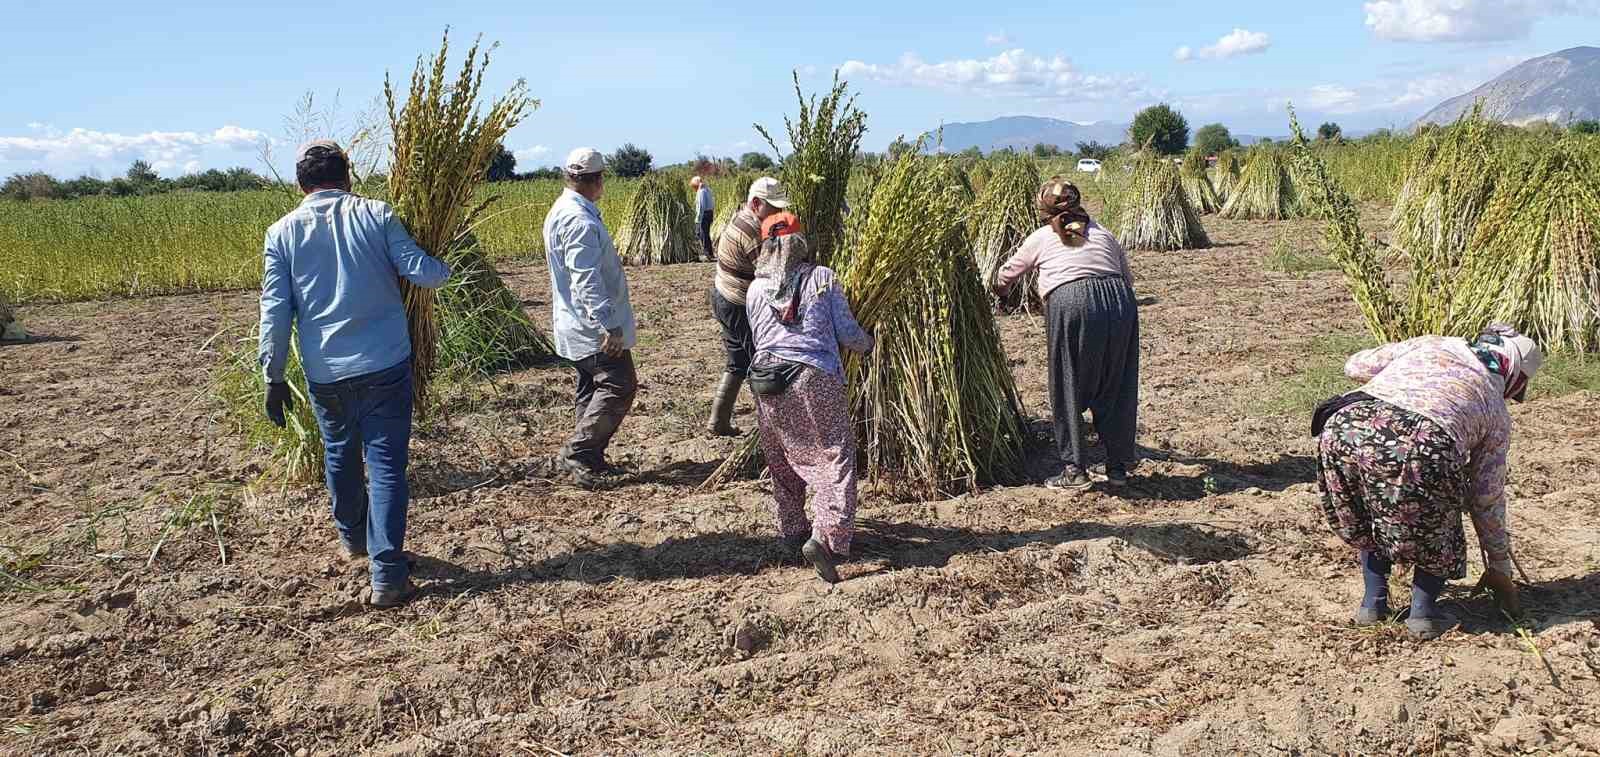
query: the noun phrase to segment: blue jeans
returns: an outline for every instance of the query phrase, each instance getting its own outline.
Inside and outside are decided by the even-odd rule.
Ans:
[[[355,551],[366,551],[371,561],[371,584],[376,591],[403,588],[409,576],[409,565],[403,550],[409,495],[407,471],[413,410],[413,378],[410,358],[389,368],[329,384],[309,384],[309,392],[324,443],[326,483],[331,495],[333,517],[344,546]]]

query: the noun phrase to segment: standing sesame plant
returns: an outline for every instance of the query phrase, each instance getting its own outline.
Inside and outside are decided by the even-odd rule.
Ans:
[[[695,262],[701,253],[694,219],[684,183],[671,175],[660,172],[651,172],[642,178],[629,201],[625,218],[619,236],[619,253],[629,265],[651,265]]]
[[[503,139],[539,103],[528,96],[522,79],[484,109],[480,102],[483,73],[490,59],[488,50],[480,55],[477,41],[469,50],[455,79],[447,78],[449,39],[447,31],[436,56],[419,58],[407,93],[398,93],[386,75],[384,91],[392,138],[387,194],[407,229],[423,249],[454,264],[451,253],[461,249],[460,243],[495,198],[478,198],[478,190]],[[402,281],[413,351],[417,408],[425,413],[440,340],[440,320],[434,292]]]
[[[1217,213],[1222,208],[1222,203],[1217,192],[1207,174],[1207,157],[1197,149],[1188,152],[1183,161],[1180,173],[1182,186],[1191,206],[1197,214],[1206,215]]]
[[[968,226],[981,284],[985,292],[990,290],[996,282],[1000,268],[1016,251],[1026,237],[1039,227],[1035,199],[1041,183],[1040,172],[1036,162],[1028,156],[1012,156],[999,161],[994,169],[990,170],[983,189],[970,211]],[[1039,304],[1036,290],[1037,272],[1017,284],[999,304],[1007,310],[1035,311]]]
[[[1113,232],[1124,246],[1132,250],[1168,251],[1182,249],[1202,249],[1210,247],[1210,241],[1184,191],[1178,167],[1168,158],[1146,154],[1137,161],[1132,181],[1123,197],[1119,199],[1117,214],[1111,225]]]
[[[4,293],[0,291],[0,340],[23,339],[21,327],[16,322],[14,309],[8,302]]]
[[[781,177],[791,201],[790,210],[801,219],[818,263],[828,266],[845,236],[844,209],[851,172],[866,125],[866,114],[855,107],[853,95],[847,97],[847,83],[840,80],[836,71],[831,90],[819,100],[817,96],[807,98],[800,89],[798,74],[794,74],[794,88],[800,106],[797,119],[785,118],[785,126],[793,152],[781,160]],[[755,128],[778,155],[783,155],[772,135],[757,123]]]

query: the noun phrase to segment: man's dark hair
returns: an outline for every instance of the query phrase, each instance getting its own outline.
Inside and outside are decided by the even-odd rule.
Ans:
[[[296,165],[297,182],[302,189],[309,189],[317,187],[348,187],[350,182],[350,167],[348,159],[342,152],[326,148],[313,148]]]

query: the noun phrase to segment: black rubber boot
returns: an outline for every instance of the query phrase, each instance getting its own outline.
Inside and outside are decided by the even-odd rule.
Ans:
[[[742,432],[733,426],[731,420],[744,377],[731,373],[724,373],[712,403],[710,414],[707,424],[707,432],[714,436],[739,436]]]

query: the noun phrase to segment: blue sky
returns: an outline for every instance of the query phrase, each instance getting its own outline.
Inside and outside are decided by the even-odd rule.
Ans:
[[[1193,126],[1219,120],[1240,133],[1285,134],[1282,102],[1293,101],[1305,121],[1337,120],[1349,130],[1405,125],[1437,102],[1470,89],[1524,59],[1578,45],[1600,45],[1600,0],[1360,0],[1313,3],[1255,0],[1226,3],[890,2],[808,2],[783,10],[749,12],[756,5],[674,2],[547,3],[480,0],[466,5],[286,1],[267,6],[179,1],[156,3],[0,1],[0,48],[7,52],[0,110],[0,175],[32,170],[117,176],[135,158],[148,159],[166,176],[198,168],[244,165],[260,170],[259,142],[276,139],[279,154],[291,150],[282,122],[307,90],[352,116],[379,94],[385,73],[407,77],[418,54],[434,51],[446,25],[461,50],[477,32],[501,43],[490,68],[487,89],[499,92],[520,77],[543,104],[508,140],[523,168],[552,163],[574,145],[591,145],[608,151],[626,140],[647,147],[664,163],[702,152],[733,155],[764,147],[751,122],[777,127],[795,107],[789,72],[798,69],[805,89],[822,89],[835,69],[843,70],[869,116],[868,150],[944,123],[1019,114],[1125,122],[1141,106],[1168,100],[1184,111]]]

